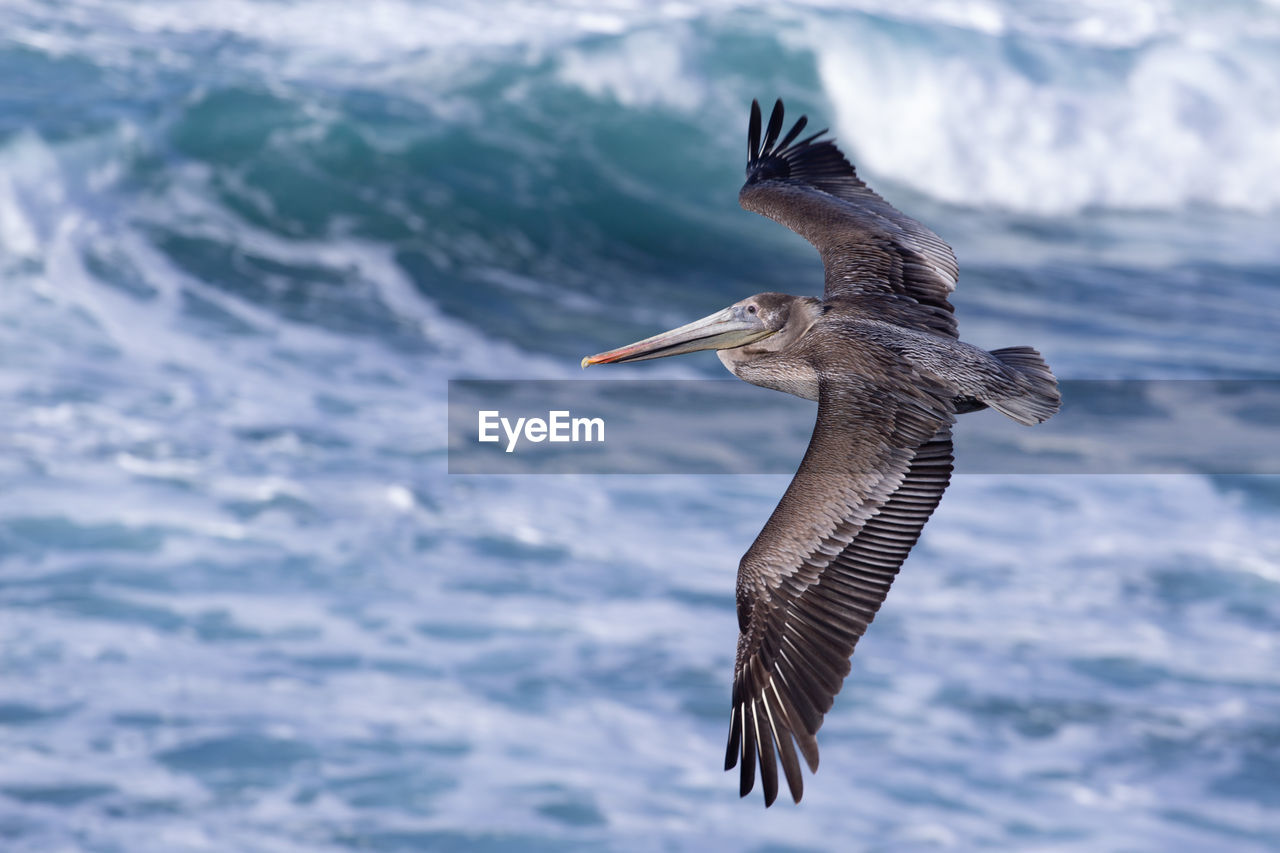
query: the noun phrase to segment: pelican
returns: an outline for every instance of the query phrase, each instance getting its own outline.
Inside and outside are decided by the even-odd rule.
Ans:
[[[1024,346],[987,351],[960,341],[948,294],[955,289],[959,271],[952,249],[926,227],[897,210],[866,185],[824,130],[796,142],[808,120],[802,116],[780,140],[785,109],[778,99],[763,135],[759,103],[752,101],[745,184],[738,195],[741,206],[783,224],[809,241],[819,251],[825,270],[823,298],[762,292],[679,328],[582,360],[582,365],[630,362],[713,348],[727,369],[747,382],[818,402],[816,422],[808,448],[790,485],[738,567],[736,594],[739,629],[725,770],[740,764],[740,796],[753,790],[758,765],[766,808],[777,798],[779,761],[793,800],[801,802],[803,782],[797,751],[813,773],[818,769],[817,732],[851,668],[849,659],[950,481],[953,464],[951,428],[957,414],[990,407],[1022,424],[1033,425],[1051,417],[1061,405],[1056,379],[1036,349]]]

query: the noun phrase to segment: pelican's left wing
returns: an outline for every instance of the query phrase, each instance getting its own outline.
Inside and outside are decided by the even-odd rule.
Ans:
[[[952,249],[927,227],[893,207],[860,179],[854,168],[830,139],[820,139],[825,130],[796,142],[808,119],[802,116],[782,139],[783,104],[778,100],[762,137],[762,118],[758,102],[753,101],[749,129],[749,158],[746,169],[747,179],[739,194],[740,205],[777,221],[804,237],[819,250],[825,269],[824,297],[874,301],[876,311],[886,320],[956,338],[956,326],[948,296],[957,284],[958,268]]]
[[[849,671],[853,648],[876,614],[896,574],[948,484],[952,466],[950,426],[954,419],[946,391],[908,385],[892,388],[868,384],[824,385],[820,389],[818,418],[806,455],[781,501],[740,564],[737,586],[739,628],[726,771],[741,761],[740,792],[744,797],[753,788],[758,761],[767,806],[777,797],[779,758],[793,798],[798,802],[804,790],[796,747],[814,772],[819,761],[815,735]]]

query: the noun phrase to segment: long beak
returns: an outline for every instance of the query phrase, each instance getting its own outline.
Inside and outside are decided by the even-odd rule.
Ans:
[[[774,332],[761,328],[759,320],[743,318],[735,308],[731,307],[686,325],[620,348],[583,358],[581,364],[584,369],[594,364],[630,362],[658,358],[700,350],[736,348],[768,336]]]

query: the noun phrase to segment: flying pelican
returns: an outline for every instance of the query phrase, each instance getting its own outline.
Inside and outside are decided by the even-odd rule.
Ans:
[[[824,131],[795,142],[808,121],[802,116],[779,142],[784,112],[779,99],[762,138],[759,102],[751,104],[745,184],[738,195],[741,206],[785,225],[817,247],[826,269],[823,299],[761,292],[702,319],[636,343],[582,359],[582,365],[637,361],[714,348],[729,371],[748,382],[819,402],[816,423],[804,458],[779,504],[739,564],[736,591],[739,629],[725,770],[741,762],[740,795],[752,791],[758,762],[766,807],[777,799],[779,759],[792,796],[798,804],[804,789],[796,748],[814,773],[818,766],[817,732],[850,670],[850,655],[881,605],[897,572],[949,483],[953,463],[951,429],[956,414],[989,407],[1027,426],[1046,421],[1061,405],[1056,379],[1037,351],[1024,346],[987,351],[960,341],[949,297],[959,275],[952,249],[927,228],[898,211],[865,184]]]

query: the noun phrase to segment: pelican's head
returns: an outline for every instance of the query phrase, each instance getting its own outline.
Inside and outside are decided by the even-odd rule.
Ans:
[[[683,326],[626,346],[584,358],[581,363],[583,368],[595,364],[628,362],[651,359],[701,350],[726,350],[744,347],[762,341],[803,322],[802,333],[813,323],[812,312],[792,310],[798,305],[817,306],[819,300],[776,293],[761,293],[738,302],[718,312]],[[779,336],[792,341],[793,334]]]

